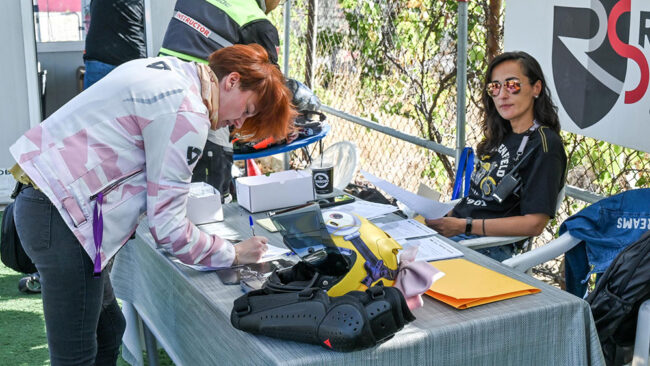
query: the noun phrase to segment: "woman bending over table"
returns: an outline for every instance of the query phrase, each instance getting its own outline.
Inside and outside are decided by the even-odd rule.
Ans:
[[[257,262],[266,250],[267,238],[255,236],[235,245],[217,236],[202,232],[186,218],[186,204],[193,169],[202,153],[209,130],[232,126],[251,139],[286,136],[289,124],[295,114],[290,105],[291,95],[278,68],[270,62],[266,52],[260,45],[237,45],[214,52],[209,59],[209,65],[181,61],[172,57],[141,59],[125,63],[62,107],[49,118],[20,137],[10,150],[18,163],[12,170],[17,180],[25,184],[15,202],[15,222],[22,244],[41,275],[43,303],[51,365],[115,365],[124,328],[124,319],[113,294],[106,265],[136,230],[140,216],[145,213],[151,233],[156,242],[186,263],[218,267]]]

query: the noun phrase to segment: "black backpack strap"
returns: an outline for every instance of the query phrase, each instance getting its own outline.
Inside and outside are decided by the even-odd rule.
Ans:
[[[10,199],[15,199],[22,190],[28,187],[28,185],[26,185],[20,182],[17,182],[10,196],[12,198]]]

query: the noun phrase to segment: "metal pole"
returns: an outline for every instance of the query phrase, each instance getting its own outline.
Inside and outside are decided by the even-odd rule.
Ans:
[[[453,149],[429,140],[421,138],[416,136],[410,135],[387,126],[381,125],[372,121],[358,117],[336,109],[326,105],[321,105],[321,111],[327,113],[328,113],[343,119],[363,126],[410,143],[453,157],[456,151]]]
[[[566,195],[588,203],[592,204],[604,198],[604,197],[600,195],[593,192],[588,191],[584,189],[573,186],[566,186]]]
[[[308,4],[307,45],[307,51],[305,69],[305,85],[313,90],[313,79],[314,65],[316,57],[317,33],[318,0],[309,0]]]
[[[350,122],[355,123],[379,132],[430,150],[450,156],[457,154],[457,150],[451,148],[426,139],[404,133],[394,129],[347,113],[333,108],[326,105],[322,105],[321,110],[326,113],[330,114]],[[588,203],[594,203],[603,198],[602,196],[573,186],[566,186],[566,195]]]
[[[152,7],[151,0],[144,0],[144,12],[145,20],[144,18],[145,31],[146,53],[148,57],[155,57],[157,50],[153,50],[153,41],[154,43],[152,24],[153,19],[152,18]]]
[[[458,0],[458,27],[457,32],[458,36],[457,43],[457,122],[456,145],[456,165],[460,160],[460,155],[466,143],[466,134],[465,130],[466,118],[466,93],[467,71],[467,19],[468,15],[467,8],[467,0]]]
[[[289,69],[290,47],[290,37],[291,5],[291,0],[286,0],[284,6],[283,20],[284,22],[284,36],[283,59],[283,72],[286,78],[289,78]]]
[[[289,74],[290,44],[290,37],[291,29],[290,25],[291,21],[291,0],[285,1],[283,18],[284,22],[284,36],[283,59],[283,72],[286,78],[290,78]],[[290,167],[290,153],[288,152],[283,154],[283,166],[284,170],[288,170]]]

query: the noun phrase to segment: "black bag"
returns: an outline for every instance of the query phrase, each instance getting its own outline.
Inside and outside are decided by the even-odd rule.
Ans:
[[[631,362],[632,358],[639,307],[645,300],[650,299],[650,230],[642,235],[640,239],[620,252],[599,280],[594,291],[586,298],[590,304],[604,355],[607,365],[621,365]]]
[[[13,202],[5,208],[2,220],[2,226],[0,246],[0,257],[3,263],[8,267],[16,271],[23,273],[33,273],[37,271],[35,266],[29,257],[25,252],[22,246],[16,230],[13,212],[14,204]]]
[[[388,204],[392,205],[397,206],[396,200],[393,198],[390,199],[384,196],[380,191],[375,188],[372,188],[367,185],[358,185],[353,183],[349,183],[344,190],[344,191],[354,196],[367,201],[384,204]]]
[[[231,191],[232,176],[231,174],[233,162],[233,151],[210,141],[207,141],[202,155],[194,168],[191,180],[194,182],[206,182],[218,190],[222,197],[223,203],[223,197],[232,192]]]
[[[297,141],[317,135],[323,131],[326,118],[325,114],[315,111],[308,111],[300,111],[293,123],[297,133],[297,137],[292,141]],[[237,138],[232,141],[234,154],[248,154],[262,151],[275,146],[286,145],[287,141],[286,139],[276,140],[271,137],[258,141],[247,141]]]
[[[294,121],[294,126],[298,131],[298,137],[295,139],[298,140],[316,135],[322,132],[322,131],[326,117],[324,113],[304,110],[299,112],[299,114]]]

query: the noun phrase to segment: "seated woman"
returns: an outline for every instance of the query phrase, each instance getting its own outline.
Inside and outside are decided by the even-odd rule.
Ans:
[[[560,133],[560,126],[556,107],[551,100],[550,93],[540,66],[534,58],[525,52],[507,52],[498,56],[490,63],[486,75],[486,93],[482,98],[485,114],[482,126],[484,138],[477,146],[478,162],[472,175],[469,194],[445,217],[427,221],[427,225],[453,240],[461,240],[477,236],[539,236],[555,212],[558,194],[563,186],[567,161]],[[513,255],[514,244],[478,250],[498,260],[504,260]],[[500,184],[509,172],[518,180],[511,192]],[[512,172],[513,167],[517,167],[516,171]]]
[[[172,57],[141,59],[125,63],[66,104],[41,124],[26,132],[9,150],[18,163],[12,170],[17,180],[26,184],[15,200],[15,224],[22,243],[41,275],[44,313],[52,365],[95,365],[115,364],[124,330],[124,319],[113,294],[107,268],[110,260],[129,239],[136,229],[140,215],[146,213],[148,226],[155,241],[185,263],[218,267],[257,262],[267,249],[267,238],[255,236],[235,245],[217,236],[202,232],[186,218],[186,204],[193,170],[202,152],[209,131],[232,125],[253,140],[271,136],[284,137],[295,114],[290,105],[291,95],[278,68],[270,62],[266,51],[259,45],[239,45],[218,50],[209,57],[209,65],[181,61]]]

